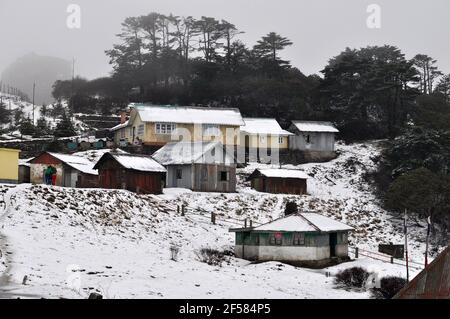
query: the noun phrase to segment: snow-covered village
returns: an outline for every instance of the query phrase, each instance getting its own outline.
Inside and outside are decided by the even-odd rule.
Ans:
[[[66,60],[33,53],[0,61],[0,299],[398,299],[450,299],[450,60],[420,53],[420,48],[376,43],[341,45],[320,61],[315,71],[305,71],[292,50],[300,40],[293,35],[281,36],[275,24],[268,29],[250,36],[211,8],[214,17],[150,13],[146,5],[120,13],[110,35],[111,43],[99,51],[110,68],[107,76],[89,75],[89,65],[81,56]],[[76,26],[78,6],[65,12]],[[1,68],[5,60],[14,62]]]

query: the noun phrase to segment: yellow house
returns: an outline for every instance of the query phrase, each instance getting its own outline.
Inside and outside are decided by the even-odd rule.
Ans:
[[[158,147],[163,146],[168,143],[177,141],[196,142],[220,141],[223,145],[229,145],[238,146],[240,136],[239,132],[240,126],[244,124],[242,117],[238,109],[227,108],[194,107],[178,106],[133,105],[131,108],[129,119],[110,130],[114,132],[114,137],[116,145],[131,144],[140,144]]]
[[[289,147],[289,136],[293,135],[295,134],[282,129],[276,119],[268,118],[244,118],[245,125],[240,127],[240,146],[246,149],[270,149],[287,150]]]
[[[19,156],[20,150],[14,149],[0,148],[0,183],[14,183],[14,184],[18,183],[19,167]]]

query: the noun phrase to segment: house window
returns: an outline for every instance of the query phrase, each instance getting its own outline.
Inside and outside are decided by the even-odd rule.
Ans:
[[[305,137],[307,145],[308,144],[312,143],[311,142],[311,138],[310,134],[307,134]]]
[[[229,181],[229,172],[227,171],[220,171],[220,181]]]
[[[282,245],[282,234],[280,233],[273,233],[275,234],[270,234],[269,240],[269,244],[272,245],[278,245],[278,246]]]
[[[176,128],[176,124],[172,123],[156,123],[155,128],[156,135],[157,134],[165,134],[170,135]]]
[[[346,233],[338,233],[338,234],[340,241],[341,244],[347,244],[348,242],[348,238]]]
[[[137,135],[140,136],[144,136],[145,125],[143,124],[142,124],[138,126]]]
[[[121,129],[123,130],[120,130],[120,138],[123,138],[121,139],[125,138],[125,129]]]
[[[259,136],[260,143],[265,143],[266,139],[266,136],[262,135]]]
[[[182,179],[182,169],[176,169],[176,177],[178,180]]]
[[[305,234],[303,233],[294,233],[293,238],[293,244],[294,246],[298,246],[305,245]]]
[[[219,125],[213,124],[203,124],[203,135],[208,137],[215,136],[220,136],[220,130]]]
[[[278,137],[278,142],[279,144],[283,144],[284,140],[285,139],[281,136]]]

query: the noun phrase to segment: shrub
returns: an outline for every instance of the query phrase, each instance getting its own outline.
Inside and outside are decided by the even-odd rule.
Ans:
[[[375,297],[378,298],[390,299],[396,295],[406,284],[407,283],[406,279],[399,277],[391,276],[387,276],[389,277],[383,277],[380,281],[380,288],[376,289],[375,290]]]
[[[370,275],[368,271],[361,267],[353,267],[341,271],[336,275],[335,282],[337,284],[349,288],[362,288],[365,286],[366,282]]]
[[[285,216],[286,216],[297,213],[298,211],[298,207],[296,202],[294,201],[289,201],[286,203],[285,210]]]
[[[229,251],[220,251],[215,249],[209,248],[202,248],[197,252],[197,256],[201,262],[207,263],[208,265],[217,266],[221,266],[223,262],[227,260],[228,259],[227,257],[232,255],[233,254]]]

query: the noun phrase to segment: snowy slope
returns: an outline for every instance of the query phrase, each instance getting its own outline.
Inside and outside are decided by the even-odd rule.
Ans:
[[[136,195],[127,191],[70,189],[57,187],[22,185],[13,188],[0,185],[0,248],[5,269],[0,278],[0,297],[86,297],[90,291],[99,290],[106,298],[133,297],[154,298],[369,298],[369,292],[352,292],[335,289],[332,277],[326,277],[325,272],[335,273],[340,269],[361,265],[381,276],[388,275],[405,276],[405,266],[387,263],[364,257],[352,262],[321,270],[311,270],[293,267],[275,262],[254,264],[232,257],[220,267],[208,265],[198,260],[197,251],[204,246],[227,251],[231,249],[235,239],[227,229],[241,225],[245,217],[261,223],[281,217],[286,200],[294,200],[307,210],[313,210],[348,224],[357,230],[350,236],[351,244],[375,251],[378,241],[402,243],[401,221],[391,219],[379,206],[363,178],[363,173],[375,167],[372,158],[379,153],[375,143],[368,145],[338,145],[339,158],[328,163],[302,165],[298,167],[286,166],[291,169],[302,169],[313,177],[309,182],[309,196],[263,194],[250,189],[244,179],[255,167],[270,168],[266,165],[253,164],[239,171],[238,193],[232,194],[197,193],[181,189],[166,189],[163,195]],[[419,240],[424,229],[411,229],[410,246],[414,260],[422,261],[423,244]],[[170,259],[170,248],[173,244],[180,247],[178,262]],[[187,216],[178,215],[175,204],[187,204]],[[210,212],[217,213],[218,225],[211,225]],[[412,276],[420,269],[411,269]]]
[[[206,219],[194,216],[183,217],[167,206],[167,202],[159,200],[152,196],[138,196],[125,191],[85,190],[73,190],[25,185],[19,190],[8,191],[12,209],[4,216],[2,233],[6,236],[5,242],[9,266],[4,275],[3,286],[0,290],[0,297],[85,297],[92,291],[98,291],[108,298],[162,298],[369,298],[368,292],[351,292],[335,289],[331,278],[325,276],[325,270],[312,270],[297,268],[275,262],[256,264],[233,258],[220,267],[208,265],[197,260],[196,250],[207,246],[219,249],[230,249],[233,239],[226,224],[212,225]],[[359,261],[345,264],[345,268],[366,263],[381,274],[401,274],[404,267],[360,259]],[[170,260],[170,247],[173,243],[181,247],[178,261]],[[25,285],[21,284],[27,275]]]

